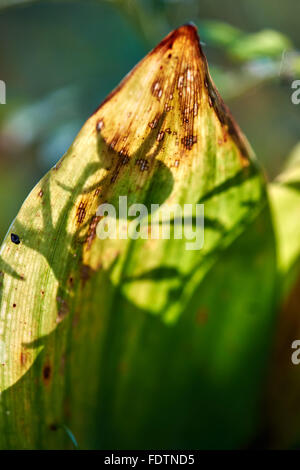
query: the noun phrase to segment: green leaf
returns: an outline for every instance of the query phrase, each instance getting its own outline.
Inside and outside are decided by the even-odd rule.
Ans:
[[[298,144],[293,151],[283,172],[277,178],[275,182],[269,185],[269,192],[274,223],[274,227],[277,240],[278,262],[279,270],[282,280],[285,284],[283,292],[288,291],[291,283],[294,279],[295,269],[297,273],[300,256],[300,222],[298,217],[300,200],[300,144]]]
[[[133,69],[87,121],[67,153],[31,192],[13,223],[1,248],[1,283],[0,448],[69,448],[75,438],[80,448],[208,448],[241,446],[251,438],[258,420],[257,407],[274,318],[271,306],[274,293],[274,244],[264,180],[245,139],[219,95],[209,75],[206,62],[194,26],[184,26],[171,33]],[[170,239],[140,239],[100,239],[97,235],[101,219],[97,212],[99,204],[111,203],[118,209],[119,196],[127,196],[127,203],[160,204],[165,211],[175,204],[191,204],[190,223],[195,224],[195,204],[204,203],[204,244],[202,249],[187,250],[187,238],[175,239],[172,215],[163,220],[172,222]],[[119,226],[131,220],[117,211]],[[20,244],[11,242],[11,233],[19,236]]]
[[[280,56],[284,51],[292,48],[292,43],[286,36],[279,32],[272,30],[263,30],[256,33],[244,35],[244,36],[240,38],[231,45],[229,51],[234,58],[243,61],[247,61],[265,57],[271,57],[271,58]]]
[[[300,201],[300,145],[298,144],[294,150],[284,170],[274,183],[270,184],[269,191],[277,243],[277,251],[279,278],[279,300],[278,304],[279,316],[274,340],[265,396],[265,410],[263,422],[264,437],[268,446],[284,449],[294,447],[299,448],[300,438],[300,409],[299,402],[300,384],[299,365],[292,362],[292,355],[297,352],[297,347],[291,345],[300,338],[299,309],[300,281],[300,221],[299,217]]]
[[[222,22],[218,21],[207,20],[199,23],[199,29],[202,40],[212,44],[227,47],[233,44],[237,40],[245,34],[241,30],[227,23]]]
[[[277,31],[269,29],[264,30],[254,33],[246,33],[239,29],[227,23],[216,21],[202,21],[199,25],[202,40],[206,41],[210,44],[224,48],[231,57],[242,62],[254,60],[262,58],[275,58],[280,56],[284,51],[292,48],[292,44],[288,37]]]

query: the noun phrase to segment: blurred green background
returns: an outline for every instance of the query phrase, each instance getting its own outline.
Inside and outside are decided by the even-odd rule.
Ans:
[[[86,119],[129,70],[171,30],[188,21],[194,22],[198,27],[204,51],[207,56],[211,73],[221,93],[253,147],[270,181],[280,172],[290,152],[299,140],[300,122],[300,107],[291,103],[291,82],[300,76],[300,43],[299,30],[300,0],[227,0],[112,0],[52,1],[0,0],[0,79],[6,82],[6,105],[0,105],[0,235],[2,239],[25,197],[37,181],[66,151]]]

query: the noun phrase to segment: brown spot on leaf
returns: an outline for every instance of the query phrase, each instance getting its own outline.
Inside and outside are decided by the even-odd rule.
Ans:
[[[83,199],[79,204],[78,208],[77,209],[76,216],[77,220],[77,224],[81,224],[84,221],[86,214],[87,201],[83,201]]]
[[[81,266],[80,273],[80,277],[82,281],[83,287],[86,283],[90,278],[94,272],[94,270],[88,265],[84,264]]]
[[[90,248],[94,239],[96,235],[96,229],[101,217],[96,215],[94,217],[93,215],[91,222],[90,222],[87,236],[86,241],[86,245],[87,249],[91,249]]]
[[[153,121],[152,120],[149,124],[149,127],[152,129],[156,128],[159,121],[159,115],[156,115],[156,116]]]
[[[57,299],[58,306],[58,310],[57,323],[58,323],[63,320],[63,319],[69,312],[69,308],[67,303],[65,300],[58,296]]]
[[[126,165],[128,162],[129,164],[130,159],[127,152],[126,148],[124,146],[124,148],[120,150],[119,155],[120,158],[118,164],[119,162],[119,166]]]
[[[149,169],[149,164],[147,160],[145,159],[139,158],[141,159],[137,159],[135,163],[139,168],[141,172],[148,171]]]
[[[162,141],[164,139],[165,133],[163,130],[159,132],[157,137],[157,141]]]
[[[22,352],[21,352],[20,356],[20,360],[21,366],[25,366],[27,361],[27,357],[26,353]]]
[[[189,135],[188,136],[184,136],[181,140],[181,142],[185,148],[185,149],[190,150],[191,150],[193,145],[196,143],[197,143],[197,136]]]
[[[53,171],[55,171],[59,170],[59,169],[61,166],[62,162],[61,161],[59,162],[53,167]]]
[[[113,138],[109,146],[112,151],[116,146],[118,141],[118,138],[114,138],[114,140]]]
[[[46,386],[50,382],[51,378],[51,372],[52,374],[51,366],[49,364],[45,364],[43,370],[43,380]]]
[[[102,118],[98,120],[96,126],[96,128],[97,132],[101,132],[101,131],[104,127],[104,122],[103,118]]]
[[[130,161],[130,157],[126,148],[127,147],[123,147],[118,153],[118,157],[114,164],[112,177],[111,178],[111,183],[114,183],[119,175],[122,168],[124,166]],[[117,140],[113,141],[111,145],[114,144],[114,145],[113,149],[117,143],[117,141],[120,140],[120,135],[117,139]]]
[[[158,99],[159,101],[162,96],[163,91],[162,88],[162,84],[163,78],[161,77],[153,83],[151,87],[151,91],[152,95]]]

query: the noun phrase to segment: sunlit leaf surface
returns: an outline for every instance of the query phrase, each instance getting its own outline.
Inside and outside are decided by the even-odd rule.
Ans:
[[[1,391],[0,445],[4,448],[72,448],[69,429],[81,448],[155,448],[228,447],[245,445],[255,429],[263,367],[268,349],[270,327],[273,323],[271,308],[274,266],[273,240],[264,182],[247,143],[212,83],[194,26],[184,26],[171,33],[135,67],[88,120],[65,155],[31,192],[12,225],[1,249],[0,387]],[[100,218],[96,209],[103,203],[111,203],[118,209],[118,196],[127,196],[128,207],[134,203],[159,204],[166,209],[175,204],[204,204],[204,244],[201,249],[187,250],[187,239],[175,239],[171,223],[170,239],[133,239],[100,240],[96,233]],[[128,219],[117,210],[118,224],[124,225]],[[189,221],[194,227],[195,213],[193,209]]]

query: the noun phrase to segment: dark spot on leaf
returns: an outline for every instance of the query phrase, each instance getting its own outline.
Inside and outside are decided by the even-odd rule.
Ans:
[[[45,365],[43,369],[43,378],[45,383],[49,382],[49,381],[51,377],[51,369],[50,365]]]
[[[26,365],[27,357],[25,353],[23,352],[21,352],[20,357],[20,362],[22,366],[25,366]]]
[[[77,222],[79,224],[80,224],[84,221],[86,214],[87,201],[81,201],[78,206],[76,214]]]
[[[15,244],[20,244],[20,240],[19,236],[13,233],[11,233],[11,241]]]
[[[96,231],[97,225],[100,220],[101,217],[99,216],[93,216],[93,217],[90,223],[86,240],[87,248],[90,249],[92,243],[96,235]]]
[[[162,88],[162,80],[161,78],[158,80],[154,81],[151,87],[151,91],[152,95],[158,99],[159,101],[162,96],[163,91]]]
[[[162,141],[164,137],[165,133],[163,130],[159,132],[157,137],[157,141]]]
[[[192,146],[197,142],[197,136],[189,135],[188,136],[184,136],[181,140],[181,142],[183,145],[187,150],[191,150]]]
[[[145,159],[137,159],[135,163],[139,168],[141,172],[146,171],[149,169],[149,164],[147,160]]]
[[[153,129],[157,126],[158,120],[159,119],[154,119],[153,121],[149,123],[149,127]]]
[[[83,287],[85,284],[90,278],[94,271],[89,265],[82,264],[84,265],[81,266],[80,275],[82,281]]]
[[[119,157],[121,157],[119,165],[121,164],[122,165],[126,165],[130,160],[129,156],[128,155],[127,151],[124,147],[119,153]]]

